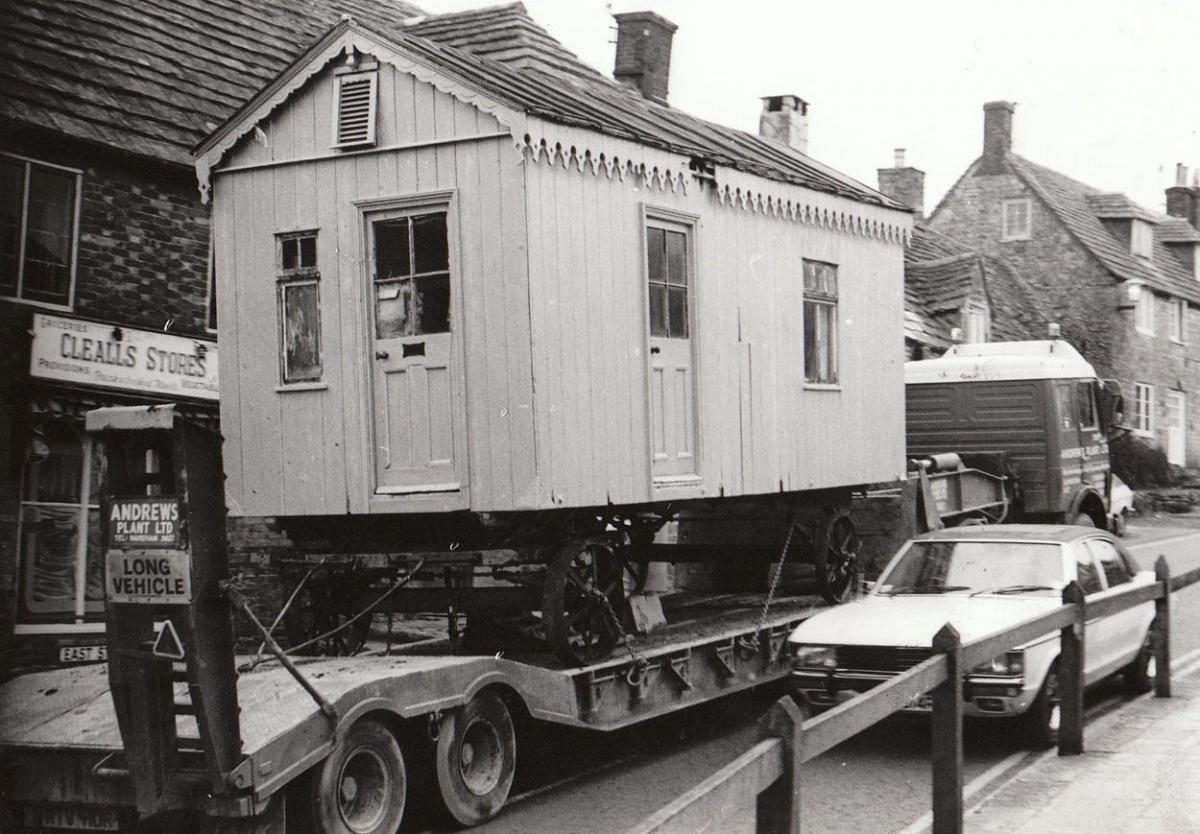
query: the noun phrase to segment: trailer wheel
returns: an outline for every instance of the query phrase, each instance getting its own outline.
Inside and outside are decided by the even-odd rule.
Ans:
[[[824,534],[817,543],[814,556],[816,577],[820,594],[829,604],[837,604],[847,601],[853,592],[858,572],[859,537],[850,518],[845,515],[837,515],[825,525]]]
[[[507,800],[515,774],[516,738],[512,718],[503,701],[495,694],[485,691],[477,694],[464,706],[446,713],[442,721],[437,745],[436,774],[441,801],[449,815],[460,824],[467,826],[477,825],[495,816]]]
[[[608,657],[617,642],[621,627],[619,620],[624,604],[623,569],[612,544],[599,539],[569,541],[558,549],[549,563],[543,590],[542,616],[548,642],[558,658],[568,665],[576,666],[598,661]]]
[[[310,784],[312,814],[315,830],[321,834],[394,834],[403,817],[407,791],[407,772],[398,741],[392,732],[380,722],[367,718],[354,724],[329,755],[315,770]]]

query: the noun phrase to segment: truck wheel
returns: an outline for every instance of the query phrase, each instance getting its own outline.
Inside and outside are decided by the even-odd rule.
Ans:
[[[624,604],[623,569],[612,545],[602,540],[572,540],[560,547],[549,563],[543,590],[542,616],[548,642],[558,658],[568,665],[576,666],[603,660],[610,655],[618,639]]]
[[[1060,700],[1057,691],[1057,669],[1055,665],[1049,671],[1043,684],[1030,708],[1023,717],[1025,724],[1025,734],[1031,747],[1038,750],[1048,749],[1056,744],[1061,718]]]
[[[837,604],[847,601],[853,593],[858,571],[859,538],[850,517],[839,514],[826,524],[823,535],[814,548],[815,572],[820,594],[829,604]]]
[[[485,691],[476,695],[464,706],[446,713],[441,723],[436,756],[436,775],[441,801],[449,815],[460,824],[470,826],[484,822],[497,814],[507,800],[515,774],[516,740],[513,722],[505,704],[496,694]]]
[[[354,724],[325,760],[317,766],[311,782],[312,816],[315,830],[321,834],[395,834],[403,816],[407,791],[407,775],[404,761],[397,739],[390,730],[378,721],[366,718]]]

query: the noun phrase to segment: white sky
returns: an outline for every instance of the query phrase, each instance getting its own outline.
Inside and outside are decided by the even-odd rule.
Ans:
[[[1122,191],[1148,208],[1164,210],[1163,190],[1173,183],[1176,162],[1200,168],[1200,3],[1195,0],[990,0],[808,0],[523,0],[531,16],[587,63],[611,75],[615,34],[610,13],[650,9],[679,24],[673,47],[670,92],[671,105],[713,121],[756,132],[761,96],[793,92],[810,102],[809,152],[812,156],[874,187],[877,167],[891,167],[893,147],[907,148],[907,163],[926,171],[926,212],[930,211],[981,149],[983,102],[1002,98],[1015,102],[1014,149],[1023,156],[1107,191]],[[430,13],[493,5],[497,0],[414,0]]]

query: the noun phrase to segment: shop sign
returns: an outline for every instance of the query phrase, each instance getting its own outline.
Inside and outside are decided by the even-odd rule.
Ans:
[[[141,392],[165,398],[183,397],[218,400],[218,367],[216,342],[163,333],[116,326],[39,313],[34,315],[30,375],[35,378]]]

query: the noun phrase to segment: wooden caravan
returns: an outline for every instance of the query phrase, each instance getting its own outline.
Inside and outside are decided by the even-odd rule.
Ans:
[[[357,541],[356,549],[392,553],[412,543],[495,547],[488,531],[538,520],[516,539],[542,547],[600,520],[600,533],[650,517],[651,526],[732,505],[753,516],[761,498],[790,509],[802,495],[840,495],[852,486],[897,479],[903,474],[902,256],[911,216],[886,198],[782,144],[697,120],[605,78],[560,50],[552,63],[482,57],[413,28],[384,36],[345,19],[196,151],[201,188],[212,196],[222,355],[222,419],[228,505],[232,515],[281,517],[297,539]]]

